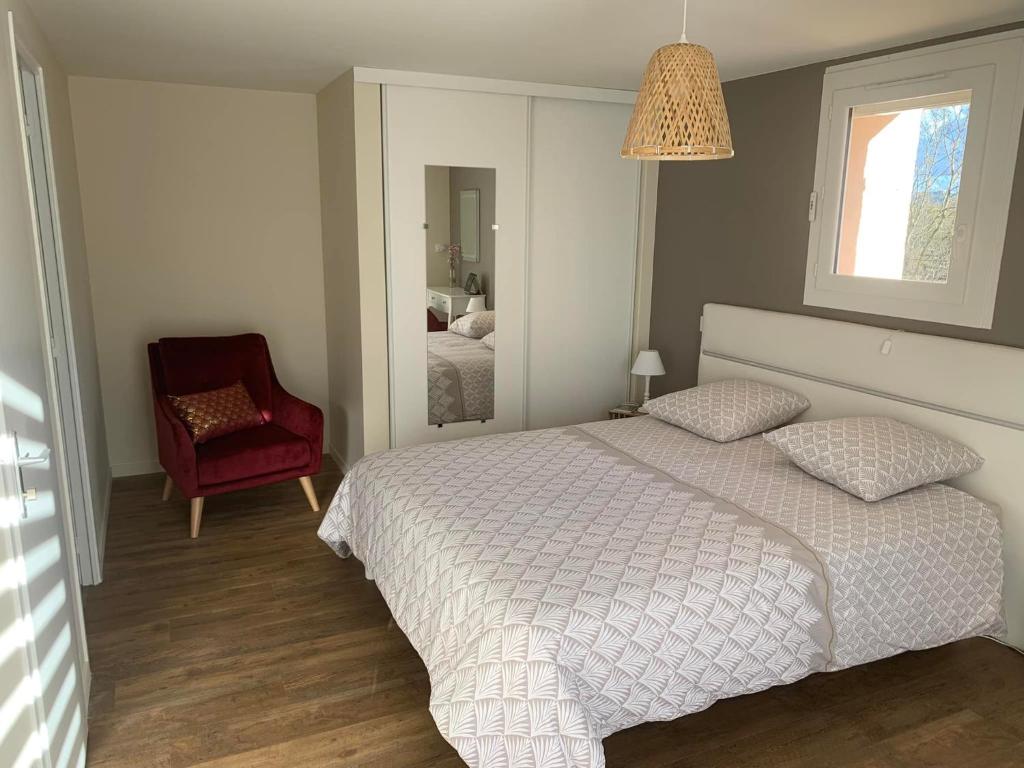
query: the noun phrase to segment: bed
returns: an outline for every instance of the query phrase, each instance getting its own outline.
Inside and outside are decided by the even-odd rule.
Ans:
[[[759,436],[717,444],[650,416],[409,447],[364,458],[347,474],[321,525],[319,536],[340,555],[360,558],[431,675],[430,710],[441,732],[470,766],[603,766],[602,738],[638,723],[671,719],[708,707],[715,701],[903,652],[978,635],[1004,635],[1002,525],[994,507],[951,485],[931,484],[870,504],[806,474]],[[829,407],[922,410],[925,406],[776,366],[739,358],[752,326],[772,325],[768,318],[724,312],[716,321],[722,343],[713,351],[706,326],[700,377],[721,375],[715,366],[784,379],[790,388],[813,384],[818,419]]]
[[[428,347],[428,424],[435,425],[472,420],[489,420],[494,418],[494,351],[479,340],[448,331],[437,331],[427,333]]]

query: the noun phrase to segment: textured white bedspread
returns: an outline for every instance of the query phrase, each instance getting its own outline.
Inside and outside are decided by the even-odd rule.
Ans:
[[[495,359],[494,351],[483,344],[479,339],[470,338],[451,332],[444,331],[427,333],[428,355],[428,424],[443,424],[468,420],[484,420],[494,418],[494,381]]]
[[[870,505],[805,474],[759,437],[719,445],[649,417],[411,447],[375,455],[358,462],[343,482],[320,528],[320,537],[342,556],[353,553],[362,561],[431,674],[431,710],[440,730],[470,766],[603,766],[602,737],[641,722],[670,719],[707,707],[716,700],[899,652],[1002,630],[1000,532],[996,516],[978,500],[943,485],[933,485]]]

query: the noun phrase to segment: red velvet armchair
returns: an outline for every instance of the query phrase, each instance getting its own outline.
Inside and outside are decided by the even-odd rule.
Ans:
[[[226,337],[165,338],[148,345],[159,456],[159,460],[167,475],[162,499],[167,500],[175,484],[190,501],[191,537],[198,537],[205,497],[213,495],[297,478],[314,512],[320,510],[310,477],[320,471],[322,456],[323,416],[320,409],[287,393],[277,380],[265,338],[257,333]],[[177,416],[167,396],[204,392],[233,384],[242,381],[265,423],[195,445],[183,421]]]

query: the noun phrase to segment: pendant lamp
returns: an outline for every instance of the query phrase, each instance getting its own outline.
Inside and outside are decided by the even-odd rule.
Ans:
[[[679,42],[661,47],[655,52],[647,66],[621,152],[623,158],[655,160],[707,160],[732,158],[734,154],[728,118],[717,68],[711,53],[707,48],[688,42],[686,38],[686,4],[684,0],[683,33]]]

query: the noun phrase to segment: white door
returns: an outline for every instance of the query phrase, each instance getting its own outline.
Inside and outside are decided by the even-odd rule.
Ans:
[[[627,395],[630,362],[641,162],[621,159],[619,151],[633,107],[627,104],[537,97],[531,108],[529,243],[526,427],[530,429],[581,423],[606,418],[608,409],[619,405]]]
[[[36,67],[19,55],[18,60],[26,138],[28,142],[29,168],[39,243],[47,318],[53,356],[53,371],[57,389],[57,414],[65,439],[65,466],[82,584],[98,584],[101,580],[102,555],[92,501],[93,496],[86,460],[83,422],[76,384],[77,377],[56,206],[56,197],[51,187],[52,167],[42,81]]]
[[[60,426],[55,413],[56,387],[48,372],[49,345],[43,298],[37,237],[33,237],[33,210],[29,202],[29,180],[25,179],[25,228],[3,233],[4,246],[0,267],[0,439],[6,463],[3,506],[3,588],[15,590],[22,621],[0,628],[0,635],[12,644],[3,651],[19,649],[32,672],[28,683],[3,704],[15,719],[30,709],[37,723],[32,742],[8,745],[0,736],[3,752],[34,766],[33,753],[44,766],[84,766],[88,672],[78,579],[73,570],[74,548],[64,496],[60,444]],[[5,168],[24,178],[28,158],[4,158]],[[0,733],[12,722],[6,711],[0,721]]]
[[[393,445],[398,446],[519,430],[523,427],[524,290],[526,232],[528,97],[520,96],[386,85],[385,89],[386,183],[388,242],[389,332]],[[427,208],[428,168],[471,171],[494,177],[494,223],[484,235],[493,232],[493,295],[487,298],[488,306],[495,306],[497,315],[493,359],[493,417],[431,423],[428,393],[427,266],[435,248],[459,237],[455,230],[429,234]],[[457,312],[465,311],[469,297],[446,298],[435,294],[436,308],[443,309],[458,301]],[[466,273],[482,269],[483,259],[463,265]]]

